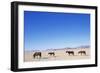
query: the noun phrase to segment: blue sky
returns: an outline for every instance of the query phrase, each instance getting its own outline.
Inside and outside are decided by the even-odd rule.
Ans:
[[[25,50],[43,50],[52,48],[53,49],[58,48],[71,47],[75,47],[83,45],[90,45],[90,14],[86,14],[72,13],[60,13],[48,12],[44,12],[28,11],[24,11],[24,46]]]

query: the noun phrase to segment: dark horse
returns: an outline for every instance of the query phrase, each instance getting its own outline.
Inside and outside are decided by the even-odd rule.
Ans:
[[[73,55],[74,57],[74,51],[67,51],[65,52],[69,54],[67,55]]]
[[[34,59],[37,55],[37,57],[41,58],[41,52],[35,52],[33,55]]]
[[[82,54],[81,55],[83,54],[86,55],[86,51],[79,51],[78,54]]]
[[[55,54],[56,53],[52,52],[47,53],[51,56],[55,56]]]

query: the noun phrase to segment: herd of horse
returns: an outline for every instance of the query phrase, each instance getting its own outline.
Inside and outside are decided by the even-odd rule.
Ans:
[[[36,52],[33,54],[33,58],[37,58],[35,57],[41,58],[42,56],[42,52]],[[67,53],[70,57],[71,55],[74,56],[75,55],[74,51],[67,51],[64,53]],[[86,51],[78,51],[78,54],[82,55],[86,55]],[[48,55],[53,56],[55,56],[55,52],[48,52]]]

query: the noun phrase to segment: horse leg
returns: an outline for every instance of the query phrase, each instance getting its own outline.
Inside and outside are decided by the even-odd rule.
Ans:
[[[83,53],[86,55],[86,52]]]
[[[68,53],[70,57],[70,55],[72,54]]]
[[[54,56],[55,56],[54,52],[53,55]]]
[[[74,52],[73,55],[74,57]]]
[[[35,55],[32,56],[35,58]]]

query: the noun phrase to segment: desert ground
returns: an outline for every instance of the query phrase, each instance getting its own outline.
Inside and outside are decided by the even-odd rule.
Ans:
[[[51,50],[53,49],[41,51],[25,51],[24,54],[24,60],[25,62],[38,61],[36,62],[41,61],[45,61],[58,60],[71,60],[84,59],[89,59],[90,57],[90,48],[72,48],[70,49],[67,48],[63,49],[55,49]],[[37,56],[34,58],[33,55],[37,52],[41,52],[41,57]],[[69,53],[71,54],[65,52],[68,51],[72,51],[75,53]],[[79,53],[79,51],[85,51],[85,55],[84,53]],[[55,54],[53,55],[52,53],[51,55],[47,53],[49,53],[52,52]]]

